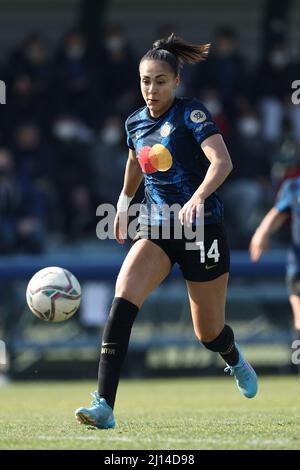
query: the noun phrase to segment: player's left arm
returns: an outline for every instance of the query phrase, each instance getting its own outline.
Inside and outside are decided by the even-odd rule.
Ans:
[[[270,245],[269,239],[271,234],[279,230],[280,228],[288,218],[292,207],[294,198],[292,189],[293,183],[293,178],[284,181],[277,195],[275,204],[262,220],[251,240],[249,249],[252,262],[257,262],[260,258],[264,251],[268,249]]]
[[[270,211],[265,216],[256,230],[251,240],[249,247],[250,257],[253,262],[257,262],[261,257],[264,251],[268,251],[270,244],[269,238],[271,234],[279,230],[284,223],[289,217],[289,212],[280,212],[277,207],[272,207]]]
[[[230,156],[221,134],[216,134],[207,138],[201,143],[201,147],[204,153],[210,162],[210,165],[203,181],[197,190],[196,193],[204,200],[220,187],[232,170],[233,166]]]
[[[204,153],[210,162],[207,172],[204,179],[191,198],[183,207],[179,213],[179,218],[182,224],[185,222],[192,223],[196,216],[199,208],[210,195],[220,187],[232,170],[233,166],[229,153],[222,137],[220,134],[215,134],[205,139],[201,144],[201,147]]]

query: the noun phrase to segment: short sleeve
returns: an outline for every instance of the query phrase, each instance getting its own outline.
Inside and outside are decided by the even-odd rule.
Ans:
[[[201,102],[195,99],[186,107],[184,114],[184,119],[186,127],[191,130],[192,133],[195,140],[200,144],[207,138],[215,134],[219,134],[220,132],[209,112]]]
[[[291,189],[292,184],[291,180],[286,180],[282,185],[279,191],[276,199],[275,206],[278,210],[279,212],[283,212],[287,211],[291,208],[292,204],[292,187]]]
[[[130,134],[128,122],[129,119],[128,118],[125,122],[125,128],[127,139],[127,145],[130,149],[134,150],[134,145],[131,137]]]

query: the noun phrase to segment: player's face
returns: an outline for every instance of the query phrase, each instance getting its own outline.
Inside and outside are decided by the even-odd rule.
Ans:
[[[179,77],[175,75],[168,63],[158,60],[144,60],[140,65],[141,91],[151,116],[158,117],[164,113],[171,105],[175,96],[176,89],[179,83]]]

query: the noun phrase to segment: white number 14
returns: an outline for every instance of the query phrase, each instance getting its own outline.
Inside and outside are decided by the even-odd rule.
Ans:
[[[213,240],[213,241],[211,246],[207,253],[207,258],[211,259],[213,258],[215,263],[217,263],[219,260],[220,254],[218,248],[218,241],[217,239]],[[201,242],[197,242],[198,247],[199,245],[200,255],[200,261],[201,263],[205,263],[205,250],[204,243],[202,240]]]

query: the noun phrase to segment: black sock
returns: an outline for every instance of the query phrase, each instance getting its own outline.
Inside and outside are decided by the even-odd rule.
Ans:
[[[237,365],[239,358],[239,354],[234,341],[234,334],[232,329],[229,325],[225,325],[221,332],[213,341],[209,342],[202,342],[206,348],[215,352],[218,352],[225,361],[225,362],[231,366]]]
[[[139,308],[135,305],[125,299],[119,297],[115,297],[112,303],[111,309],[103,332],[101,352],[98,375],[98,392],[100,396],[105,398],[108,404],[113,408],[114,406],[121,369],[123,363],[127,352],[132,326],[137,315]]]
[[[300,340],[300,329],[296,329],[295,332],[295,338],[298,340]],[[298,371],[300,377],[300,364],[298,364]]]

